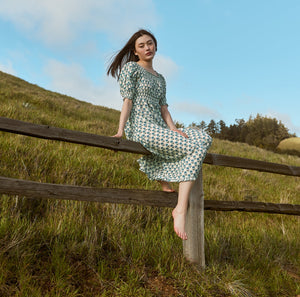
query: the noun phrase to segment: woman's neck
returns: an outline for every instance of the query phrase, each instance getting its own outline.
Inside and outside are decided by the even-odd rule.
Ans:
[[[141,66],[145,68],[153,71],[153,67],[152,60],[149,61],[139,60],[137,63]]]

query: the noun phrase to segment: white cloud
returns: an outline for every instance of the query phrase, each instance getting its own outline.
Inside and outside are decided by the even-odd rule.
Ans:
[[[77,99],[87,101],[97,105],[101,105],[120,110],[121,109],[122,101],[119,91],[119,87],[117,81],[110,77],[102,77],[102,84],[99,77],[99,84],[98,84],[87,78],[84,69],[79,65],[74,63],[68,65],[55,60],[49,60],[45,68],[46,75],[50,77],[50,84],[48,88],[55,91],[77,98]]]
[[[299,137],[300,133],[300,127],[295,125],[292,120],[290,116],[288,114],[282,113],[275,111],[272,110],[268,112],[267,115],[269,117],[275,118],[279,120],[288,128],[290,133],[296,133]]]
[[[183,102],[178,102],[173,104],[174,110],[178,113],[187,113],[191,115],[202,116],[208,116],[214,118],[220,118],[220,114],[216,111],[197,103],[190,102],[186,102],[182,101]]]
[[[90,102],[94,104],[101,105],[117,109],[121,109],[122,101],[119,91],[119,86],[116,79],[107,76],[99,77],[99,83],[96,83],[90,79],[88,79],[84,69],[81,65],[73,63],[71,64],[66,64],[53,59],[47,61],[47,63],[44,69],[46,74],[50,79],[51,82],[49,88],[58,92],[72,96],[78,99]],[[157,65],[156,70],[168,78],[175,76],[178,70],[178,67],[170,58],[159,55],[155,58]]]
[[[171,58],[163,56],[164,55],[159,54],[158,53],[153,61],[153,62],[154,69],[156,70],[163,75],[166,79],[168,81],[177,75],[179,67],[178,66]]]
[[[13,75],[16,75],[16,71],[14,69],[11,61],[7,61],[4,63],[0,63],[0,71]]]
[[[82,32],[87,31],[104,33],[115,39],[121,39],[141,27],[151,27],[156,25],[157,19],[154,6],[151,0],[50,0],[10,0],[10,1],[0,1],[0,16],[14,23],[18,28],[50,45],[64,45],[68,44],[76,38]]]

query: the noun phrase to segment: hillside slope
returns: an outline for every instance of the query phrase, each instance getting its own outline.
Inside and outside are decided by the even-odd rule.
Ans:
[[[205,272],[198,271],[183,259],[181,242],[173,232],[171,210],[151,207],[112,205],[66,201],[36,201],[15,196],[0,195],[0,296],[295,296],[300,293],[299,281],[300,273],[299,219],[291,216],[245,213],[205,212],[207,268]],[[159,184],[150,181],[138,170],[137,155],[113,152],[103,149],[40,139],[0,132],[0,175],[45,182],[105,187],[159,189]],[[103,135],[113,135],[117,129],[119,112],[108,108],[93,105],[73,98],[48,91],[17,78],[0,72],[0,116]],[[300,204],[300,191],[299,178],[235,169],[203,165],[205,199],[248,200]],[[300,157],[277,154],[250,146],[215,139],[210,152],[244,157],[267,161],[300,166]]]
[[[293,152],[297,155],[300,156],[300,137],[290,137],[292,138],[285,139],[280,142],[277,148],[279,151],[286,152]]]

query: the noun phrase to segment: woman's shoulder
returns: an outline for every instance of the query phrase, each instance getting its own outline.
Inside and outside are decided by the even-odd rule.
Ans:
[[[138,69],[137,64],[137,63],[133,61],[130,61],[123,65],[123,66],[121,70],[121,74],[123,73],[124,75],[124,73],[128,74],[132,74],[131,75],[136,73]]]
[[[125,63],[123,67],[121,68],[124,69],[129,69],[136,70],[138,65],[137,64],[137,63],[133,61],[128,61],[130,62]]]

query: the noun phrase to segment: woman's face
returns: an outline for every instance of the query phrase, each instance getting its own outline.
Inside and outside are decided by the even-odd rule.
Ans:
[[[149,61],[153,59],[155,55],[156,50],[154,40],[148,35],[143,35],[137,39],[135,43],[135,50],[134,54],[138,56],[139,60],[144,61]]]

